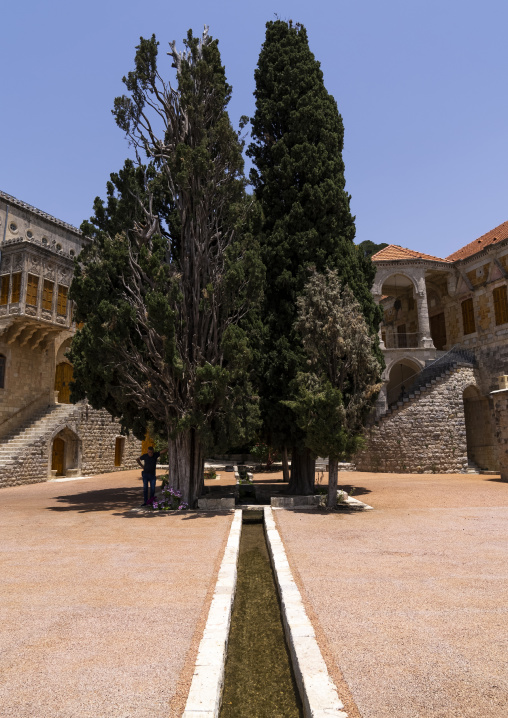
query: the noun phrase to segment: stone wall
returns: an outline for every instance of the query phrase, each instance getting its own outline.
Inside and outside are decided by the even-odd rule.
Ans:
[[[126,437],[121,466],[115,466],[115,439],[120,436],[120,429],[119,425],[106,410],[96,410],[86,407],[83,411],[80,419],[76,424],[76,432],[81,439],[82,445],[82,462],[81,469],[83,475],[89,475],[138,468],[136,460],[141,454],[141,442],[132,435]]]
[[[54,389],[54,351],[53,343],[43,349],[38,348],[33,349],[26,344],[22,346],[20,342],[16,341],[10,344],[0,340],[0,353],[6,357],[6,365],[5,384],[4,389],[0,388],[0,437],[25,421],[27,417],[23,415],[22,411],[26,406],[32,414],[41,406],[47,405],[51,398],[51,393]],[[20,421],[15,421],[18,415]]]
[[[463,394],[467,386],[477,386],[476,371],[468,367],[461,367],[449,373],[404,405],[381,419],[379,423],[366,430],[367,447],[353,457],[357,470],[402,473],[461,473],[466,471],[468,463]]]
[[[493,408],[493,412],[495,424],[495,432],[497,443],[498,455],[498,459],[501,477],[502,481],[508,481],[508,389],[493,391],[491,397]]]
[[[64,419],[52,424],[24,449],[19,459],[0,466],[0,487],[35,483],[45,481],[51,477],[51,462],[53,441],[56,436],[61,435],[67,437],[73,434],[77,445],[76,467],[72,467],[74,473],[80,475],[90,475],[137,468],[136,458],[141,455],[141,442],[133,436],[125,437],[123,456],[121,466],[115,466],[115,443],[120,434],[119,424],[104,410],[94,410],[84,403],[76,406],[68,405],[68,412]]]

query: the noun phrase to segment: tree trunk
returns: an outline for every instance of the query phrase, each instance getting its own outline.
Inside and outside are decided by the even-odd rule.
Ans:
[[[182,501],[188,504],[190,508],[194,508],[197,501],[202,492],[204,481],[204,460],[199,439],[194,428],[179,434],[174,438],[168,438],[169,485],[182,492]]]
[[[329,470],[328,485],[327,504],[327,508],[335,508],[337,501],[338,468],[338,459],[329,458]]]
[[[294,446],[292,450],[291,478],[288,488],[288,493],[294,495],[314,495],[315,470],[315,461],[309,449],[302,447],[296,447]]]
[[[289,483],[290,479],[288,457],[287,446],[284,446],[282,452],[283,479],[283,481]]]

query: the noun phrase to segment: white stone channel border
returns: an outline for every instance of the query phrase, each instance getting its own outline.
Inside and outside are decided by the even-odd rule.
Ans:
[[[283,544],[275,523],[271,507],[264,507],[264,523],[269,553],[273,568],[280,599],[284,629],[296,680],[303,705],[305,718],[347,718],[347,713],[342,710],[344,706],[338,696],[336,687],[331,679],[317,642],[314,630],[305,610],[300,593],[291,572]]]
[[[218,718],[222,697],[225,666],[232,611],[237,581],[237,567],[242,525],[242,509],[235,510],[225,551],[220,568],[205,628],[198,652],[191,686],[182,718]]]

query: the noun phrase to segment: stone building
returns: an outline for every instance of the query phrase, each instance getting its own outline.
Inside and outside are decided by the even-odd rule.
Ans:
[[[508,373],[508,221],[446,257],[439,258],[394,245],[387,246],[372,257],[377,270],[372,292],[385,314],[379,333],[386,364],[383,375],[384,385],[377,403],[375,421],[367,432],[367,448],[355,458],[358,469],[405,472],[450,472],[497,471],[499,467],[499,450],[497,438],[500,428],[496,424],[492,392],[499,390],[498,377]]]
[[[74,227],[0,191],[0,486],[41,481],[51,477],[90,474],[134,467],[140,452],[140,441],[121,435],[119,426],[106,411],[95,411],[85,402],[71,405],[69,383],[72,379],[72,366],[65,356],[75,329],[68,293],[73,273],[73,260],[88,240]]]

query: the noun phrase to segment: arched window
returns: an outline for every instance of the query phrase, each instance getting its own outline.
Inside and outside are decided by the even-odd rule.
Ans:
[[[5,377],[6,361],[6,357],[2,355],[0,355],[0,389],[3,389],[5,385]]]

